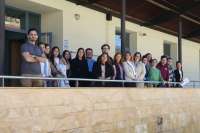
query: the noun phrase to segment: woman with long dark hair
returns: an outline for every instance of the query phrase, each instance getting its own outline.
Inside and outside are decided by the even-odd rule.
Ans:
[[[147,59],[146,67],[149,69],[152,65],[152,57],[151,53],[147,53],[146,55]]]
[[[176,68],[178,69],[174,70],[175,75],[175,79],[176,81],[174,82],[179,82],[184,83],[183,78],[183,74],[182,65],[180,61],[177,61],[176,64]],[[178,88],[182,88],[183,87],[179,84],[176,84],[177,89]]]
[[[134,64],[137,75],[138,81],[144,81],[145,73],[146,73],[145,66],[144,64],[140,62],[142,58],[141,55],[141,53],[140,52],[136,52],[134,55]],[[137,87],[140,88],[144,88],[144,83],[136,83]]]
[[[85,60],[85,56],[84,49],[83,48],[79,48],[77,51],[76,57],[71,61],[71,67],[72,77],[75,78],[87,78],[88,74],[89,70],[88,72],[88,64],[86,58]],[[79,85],[77,86],[81,87],[85,87],[87,86],[87,82],[85,81],[79,81]]]
[[[124,80],[125,78],[124,79],[123,67],[123,63],[122,54],[119,52],[117,52],[114,57],[113,60],[114,58],[115,67],[116,71],[115,76],[115,80]],[[122,87],[123,85],[123,83],[117,82],[113,82],[115,83],[115,87]]]
[[[113,78],[114,74],[113,66],[111,64],[110,58],[108,54],[107,53],[103,53],[98,59],[97,62],[94,63],[93,68],[93,72],[92,70],[94,77],[94,78],[99,79],[104,79],[111,80]],[[95,82],[95,85],[93,86],[98,87],[111,87],[112,85],[112,83],[110,82]]]
[[[44,51],[47,58],[48,60],[51,56],[51,49],[49,44],[45,44],[45,51]]]
[[[65,60],[70,67],[71,65],[71,55],[69,51],[68,50],[64,50],[62,55]],[[69,70],[67,70],[67,77],[70,78],[72,77],[71,68],[71,66]],[[70,86],[73,87],[75,87],[75,82],[73,81],[68,81],[70,82]]]
[[[60,52],[58,47],[53,47],[52,50],[52,54],[50,58],[51,68],[52,71],[56,74],[55,77],[57,77],[61,78],[63,74],[63,78],[66,77],[66,71],[69,70],[70,66],[67,63],[63,57],[60,57]],[[67,85],[67,82],[65,81],[66,84],[62,85],[64,83],[61,81],[56,81],[58,82],[54,82],[54,86],[57,87],[69,87],[71,86]]]

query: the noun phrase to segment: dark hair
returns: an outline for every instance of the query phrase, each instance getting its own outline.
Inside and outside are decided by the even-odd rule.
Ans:
[[[51,49],[51,47],[50,50],[49,54],[46,54],[45,52],[46,57],[49,58],[50,58],[52,54]],[[47,48],[49,46],[50,47],[50,45],[46,43],[45,44],[45,48]]]
[[[170,60],[171,60],[173,59],[169,57],[168,59],[167,57],[167,61]]]
[[[34,28],[30,28],[28,31],[28,35],[29,35],[31,31],[36,31],[36,32],[38,31]]]
[[[102,56],[105,54],[107,55],[107,62],[106,63],[112,67],[114,66],[111,65],[111,61],[109,55],[107,53],[104,53],[100,55],[97,61],[98,62],[101,64],[103,63],[101,63],[102,61]]]
[[[83,50],[83,55],[82,60],[85,60],[85,56],[84,49],[83,48],[79,48],[77,51],[76,57],[74,58],[79,59],[78,54],[79,51],[82,50]]]
[[[148,58],[147,57],[145,54],[142,58],[142,62],[144,58]]]
[[[58,47],[56,46],[52,48],[52,54],[50,58],[50,59],[53,65],[54,65],[54,56],[53,51],[56,49],[58,49],[59,53],[58,54],[58,58],[62,58],[60,56],[60,52]]]
[[[146,56],[147,57],[149,55],[153,56],[152,55],[151,53],[147,53]],[[152,56],[151,59],[149,62],[150,63],[152,63],[153,59],[152,61]]]
[[[182,70],[182,65],[180,61],[177,61],[176,63],[176,67],[178,71],[177,64],[180,63],[181,65],[181,72]]]
[[[158,62],[157,59],[156,59],[152,59],[152,63],[154,60],[157,62]]]
[[[161,60],[164,58],[168,59],[167,58],[167,56],[163,55],[162,57],[161,55]]]
[[[107,44],[105,44],[101,46],[101,49],[103,49],[103,47],[108,46],[109,50],[110,48],[111,47]]]
[[[39,45],[38,46],[40,46],[42,44],[46,45],[44,44],[46,43],[41,42],[37,44]],[[46,49],[46,46],[45,47]]]
[[[120,65],[123,66],[123,62],[122,55],[120,52],[117,52],[114,57],[113,59],[114,59],[115,64],[118,64],[116,60],[116,56],[119,55],[121,55],[121,58],[119,62]]]
[[[63,55],[63,57],[66,61],[67,62],[66,58],[65,57],[66,52],[69,52],[70,58],[68,60],[69,63],[71,63],[71,53],[67,50],[63,51],[62,57]]]
[[[84,51],[87,52],[89,50],[93,51],[92,52],[94,51],[90,48],[88,48]]]
[[[136,52],[134,55],[133,61],[134,60],[135,62],[135,57],[138,53],[140,56],[140,60],[138,61],[141,61],[142,57],[141,58],[141,53],[140,52]]]

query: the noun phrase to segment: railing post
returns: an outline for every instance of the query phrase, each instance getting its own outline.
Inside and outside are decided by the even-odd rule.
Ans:
[[[124,82],[122,82],[122,87],[124,87]]]
[[[193,88],[195,88],[195,82],[193,82]]]
[[[4,78],[2,78],[2,87],[4,87]]]
[[[78,86],[78,80],[76,80],[75,85],[77,88]]]

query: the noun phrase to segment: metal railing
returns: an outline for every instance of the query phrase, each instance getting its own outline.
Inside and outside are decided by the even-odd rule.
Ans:
[[[119,82],[123,83],[127,82],[142,83],[162,83],[159,81],[142,81],[126,80],[113,80],[97,79],[91,79],[75,78],[61,78],[45,77],[36,77],[20,76],[8,76],[0,75],[0,79],[2,79],[2,84],[3,88],[5,86],[4,81],[4,79],[32,79],[47,80],[62,80],[75,81],[75,84],[77,88],[78,86],[78,81],[88,81],[103,82]],[[182,84],[179,82],[170,82],[168,83],[175,84]],[[195,89],[195,82],[200,82],[200,81],[190,81],[193,82],[193,86]]]

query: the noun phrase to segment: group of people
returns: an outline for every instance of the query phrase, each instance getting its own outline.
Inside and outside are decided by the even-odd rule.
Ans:
[[[133,57],[130,52],[126,52],[124,56],[119,52],[115,54],[114,58],[109,56],[110,47],[107,43],[101,46],[102,53],[96,61],[92,59],[93,51],[90,47],[85,50],[83,48],[79,48],[75,58],[71,60],[71,55],[69,51],[65,50],[61,55],[60,51],[58,47],[53,47],[52,51],[49,45],[41,42],[36,46],[36,42],[38,38],[37,32],[34,28],[30,28],[28,32],[28,39],[30,40],[21,46],[22,61],[21,74],[22,76],[43,77],[71,78],[98,79],[106,79],[102,82],[98,81],[79,81],[78,84],[79,87],[123,87],[121,86],[130,87],[136,87],[140,88],[147,87],[182,87],[178,84],[175,85],[168,82],[183,82],[183,74],[182,67],[181,63],[177,61],[176,64],[177,69],[174,72],[171,66],[172,62],[172,59],[165,56],[161,56],[161,61],[158,63],[156,59],[152,59],[152,55],[148,53],[142,57],[141,52],[136,52]],[[21,79],[21,86],[24,87],[75,87],[76,81],[61,80],[53,81],[48,80],[28,79]],[[124,82],[126,83],[118,82],[108,82],[105,80],[118,80],[141,81],[159,81],[163,83],[154,83]]]

